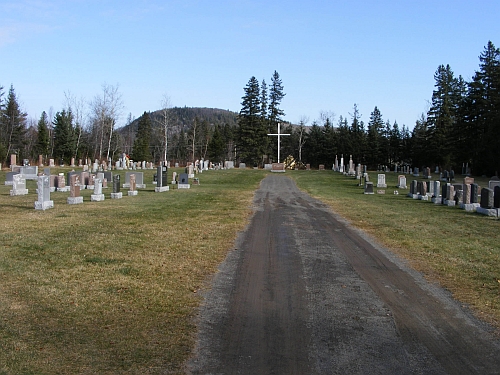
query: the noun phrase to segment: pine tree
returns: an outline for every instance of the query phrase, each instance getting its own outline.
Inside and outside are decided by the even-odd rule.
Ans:
[[[208,144],[208,155],[209,159],[215,162],[223,162],[226,152],[226,145],[220,131],[220,127],[217,125]]]
[[[43,158],[47,158],[49,153],[50,144],[49,131],[49,122],[48,117],[45,111],[43,111],[41,116],[38,122],[38,126],[37,128],[38,132],[37,141],[37,145],[36,149],[39,155],[43,155]]]
[[[376,106],[370,115],[370,120],[368,124],[367,133],[367,143],[368,143],[366,163],[372,168],[380,164],[384,164],[383,153],[383,130],[384,124],[380,110]]]
[[[453,72],[449,66],[440,65],[437,70],[434,76],[435,82],[435,90],[433,91],[431,108],[429,109],[427,117],[429,145],[427,147],[434,163],[443,167],[451,167],[454,161],[453,157],[454,145],[453,139],[454,135],[454,129],[457,123],[458,109],[462,99],[461,94],[460,81],[455,78]]]
[[[13,86],[11,85],[0,121],[0,138],[4,151],[3,157],[6,162],[10,154],[14,153],[18,154],[19,159],[21,159],[23,155],[21,155],[25,143],[26,123],[26,119],[27,115],[21,111],[17,99]]]
[[[261,120],[260,113],[262,109],[259,94],[260,96],[259,84],[256,78],[252,76],[244,89],[245,94],[242,98],[242,106],[238,118],[239,129],[238,127],[238,152],[241,160],[251,165],[257,165],[261,162],[262,158],[266,151],[268,142],[267,130]]]
[[[54,157],[59,159],[60,162],[65,163],[69,162],[70,159],[73,154],[75,147],[75,142],[73,124],[73,117],[71,112],[67,112],[64,110],[61,112],[56,112],[55,118],[53,122],[54,126],[54,148],[53,153]]]
[[[150,148],[150,143],[152,131],[152,125],[149,113],[144,112],[138,122],[138,127],[132,153],[132,159],[136,161],[148,161],[152,160],[152,156]]]

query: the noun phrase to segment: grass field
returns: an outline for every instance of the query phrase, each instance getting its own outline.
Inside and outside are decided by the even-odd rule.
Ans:
[[[29,196],[9,197],[10,186],[4,186],[5,172],[0,172],[0,205],[2,214],[0,228],[0,374],[165,374],[181,374],[184,361],[189,357],[194,344],[196,311],[201,299],[197,291],[205,286],[232,245],[237,233],[244,228],[252,211],[251,204],[253,194],[266,171],[248,170],[209,171],[199,175],[201,185],[192,185],[191,189],[156,193],[151,182],[154,171],[144,171],[148,187],[137,196],[114,200],[108,199],[112,188],[104,189],[105,202],[90,202],[91,191],[82,190],[84,205],[66,205],[67,193],[51,193],[55,208],[43,212],[34,210],[36,183],[28,180]],[[364,195],[356,180],[330,171],[289,171],[286,175],[294,179],[300,188],[325,202],[356,226],[365,230],[429,277],[440,282],[462,301],[469,304],[484,319],[500,326],[500,220],[407,198],[404,193],[392,195],[397,177],[392,173],[386,174],[388,187],[385,195]]]

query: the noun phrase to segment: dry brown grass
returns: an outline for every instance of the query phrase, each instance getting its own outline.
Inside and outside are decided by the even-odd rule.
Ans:
[[[9,187],[0,182],[0,203],[3,217],[0,236],[0,374],[105,374],[128,373],[133,374],[182,373],[182,365],[193,348],[195,327],[193,318],[200,301],[197,291],[216,270],[238,233],[246,224],[254,191],[263,175],[262,171],[206,172],[200,176],[201,184],[190,189],[156,193],[151,183],[135,197],[111,200],[108,193],[105,202],[90,202],[90,191],[83,191],[85,204],[79,205],[66,205],[67,193],[51,193],[56,208],[42,212],[34,210],[35,182],[29,182],[30,195],[10,198]],[[145,183],[152,181],[152,171],[145,171]]]

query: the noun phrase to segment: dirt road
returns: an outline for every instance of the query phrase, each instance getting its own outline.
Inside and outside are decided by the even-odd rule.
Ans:
[[[409,269],[388,252],[349,226],[322,203],[299,191],[292,180],[283,175],[272,174],[263,180],[254,201],[256,211],[248,228],[239,238],[236,247],[221,266],[200,313],[198,343],[195,355],[188,365],[187,373],[198,374],[484,374],[500,374],[500,342],[492,336],[488,326],[476,320],[443,290],[425,282],[419,274]]]

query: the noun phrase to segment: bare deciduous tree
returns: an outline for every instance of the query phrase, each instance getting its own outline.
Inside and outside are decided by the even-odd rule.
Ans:
[[[98,158],[102,158],[105,153],[106,155],[106,160],[109,159],[114,128],[120,117],[123,106],[122,96],[119,91],[119,85],[113,86],[114,85],[102,84],[102,95],[97,95],[90,104],[91,112],[92,131],[95,144],[95,153]]]

